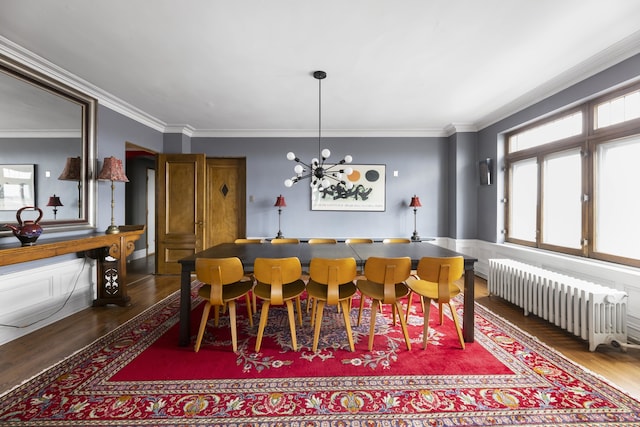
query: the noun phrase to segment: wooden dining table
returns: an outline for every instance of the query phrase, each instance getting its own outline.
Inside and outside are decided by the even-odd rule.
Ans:
[[[294,244],[282,244],[276,245],[266,242],[259,244],[247,244],[225,243],[217,245],[179,260],[181,267],[180,311],[179,318],[179,346],[188,346],[191,341],[191,276],[195,269],[195,262],[197,258],[213,258],[238,257],[242,262],[246,272],[251,272],[256,258],[273,258],[298,257],[304,269],[309,266],[311,259],[318,257],[329,258],[353,257],[361,269],[369,257],[410,257],[412,261],[412,269],[416,268],[419,261],[422,257],[441,257],[462,256],[464,260],[464,290],[463,335],[465,342],[474,342],[474,265],[477,259],[460,253],[425,242],[415,242],[404,244],[386,244],[379,242],[368,244],[350,244],[342,243],[321,245],[304,243]]]

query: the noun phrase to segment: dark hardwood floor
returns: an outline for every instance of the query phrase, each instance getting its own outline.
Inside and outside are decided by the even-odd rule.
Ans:
[[[0,394],[23,382],[67,356],[84,347],[164,298],[179,289],[179,276],[156,276],[152,274],[154,268],[152,259],[133,260],[128,265],[128,292],[131,297],[131,304],[126,307],[113,306],[89,308],[21,338],[0,346]],[[476,300],[493,311],[554,348],[562,354],[620,387],[640,399],[640,350],[630,350],[626,352],[607,346],[600,346],[596,352],[589,352],[587,343],[535,316],[524,317],[521,309],[497,297],[488,297],[486,282],[476,277]]]

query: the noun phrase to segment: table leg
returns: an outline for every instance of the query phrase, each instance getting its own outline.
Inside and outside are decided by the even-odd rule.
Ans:
[[[464,297],[463,328],[463,337],[465,342],[470,343],[474,342],[474,301],[475,297],[474,280],[475,276],[474,269],[474,261],[469,262],[465,262]]]
[[[190,325],[191,303],[191,269],[183,263],[181,274],[180,305],[179,328],[179,345],[185,347],[190,344],[191,330]]]

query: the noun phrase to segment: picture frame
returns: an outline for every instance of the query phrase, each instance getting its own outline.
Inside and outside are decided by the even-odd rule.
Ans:
[[[0,164],[0,211],[16,211],[21,208],[27,206],[35,206],[36,195],[35,180],[35,164]]]
[[[353,169],[353,173],[344,178],[353,184],[353,188],[349,189],[334,180],[328,188],[311,192],[311,209],[315,211],[385,211],[386,207],[386,164],[352,164],[348,165]]]

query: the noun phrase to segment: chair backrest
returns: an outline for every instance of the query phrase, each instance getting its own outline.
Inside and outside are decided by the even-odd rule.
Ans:
[[[298,244],[300,243],[299,239],[295,238],[275,238],[277,239],[272,239],[271,242],[273,244]]]
[[[347,244],[369,244],[373,243],[373,239],[367,238],[348,238],[350,239],[346,239],[345,242]]]
[[[263,239],[257,238],[237,238],[239,239],[235,239],[234,243],[239,244],[259,244],[263,243]]]
[[[384,285],[384,296],[383,303],[394,303],[396,298],[395,288],[395,284],[405,282],[409,277],[411,273],[411,259],[408,257],[369,257],[365,263],[364,274],[367,280]]]
[[[327,296],[327,304],[332,305],[338,304],[339,296],[339,285],[344,284],[349,282],[353,282],[357,274],[357,268],[355,259],[351,257],[334,259],[324,258],[312,258],[309,268],[310,279],[318,283],[328,285]]]
[[[440,302],[444,303],[448,302],[450,298],[449,285],[455,281],[461,278],[464,271],[464,261],[461,255],[456,257],[425,257],[421,258],[418,264],[416,272],[419,278],[426,281],[438,284],[438,298]]]
[[[300,279],[302,272],[300,260],[296,257],[289,257],[287,258],[256,258],[254,262],[254,276],[258,282],[271,285],[271,299],[272,303],[278,305],[283,303],[282,286]]]
[[[402,244],[407,243],[411,243],[411,240],[407,238],[386,238],[382,240],[384,244],[396,244],[400,243]]]
[[[331,238],[310,238],[308,241],[309,244],[336,244],[338,240]]]
[[[236,257],[230,257],[228,258],[196,258],[195,266],[196,276],[199,281],[211,285],[211,293],[210,300],[213,305],[223,305],[222,294],[222,286],[240,281],[244,275],[244,269],[241,260]]]

